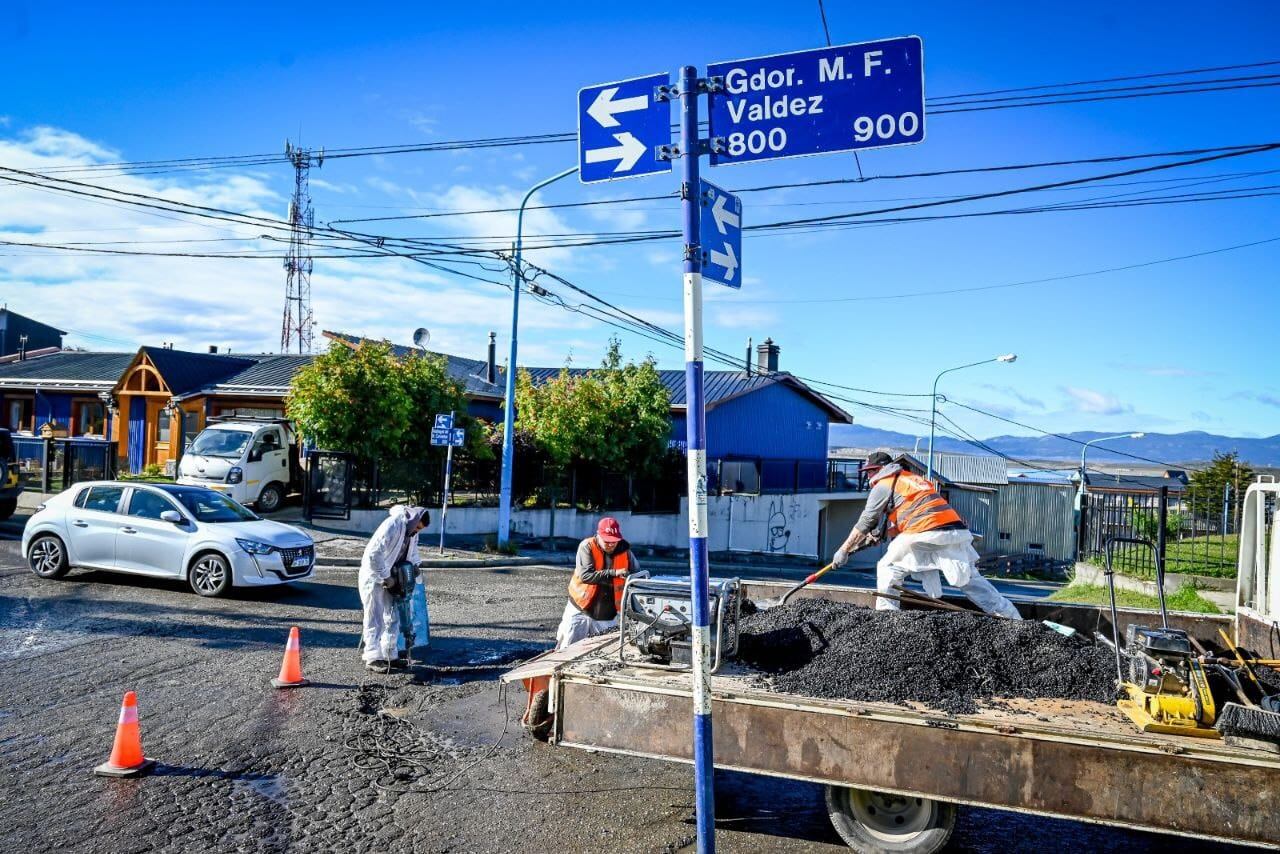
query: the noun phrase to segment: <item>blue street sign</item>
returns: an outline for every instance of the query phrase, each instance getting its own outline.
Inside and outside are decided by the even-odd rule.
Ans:
[[[742,206],[740,198],[704,180],[699,180],[700,223],[700,235],[704,253],[703,277],[736,289],[741,287],[741,220]]]
[[[671,160],[658,160],[656,148],[672,142],[670,102],[657,100],[654,93],[657,87],[669,84],[669,74],[657,74],[622,81],[585,87],[578,94],[579,158],[579,177],[584,184],[671,171]]]
[[[708,78],[717,78],[720,86],[710,97],[709,122],[712,166],[918,143],[924,140],[925,126],[922,40],[916,35],[708,65]]]
[[[465,439],[466,433],[464,428],[453,428],[450,432],[449,443],[451,446],[458,447],[465,445]]]
[[[448,429],[443,429],[433,428],[431,433],[430,444],[433,446],[446,446],[450,444],[450,435],[451,431]]]
[[[451,430],[453,427],[453,415],[441,413],[435,416],[433,431],[438,430]]]

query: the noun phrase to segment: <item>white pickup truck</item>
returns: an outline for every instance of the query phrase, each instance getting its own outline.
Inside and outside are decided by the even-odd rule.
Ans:
[[[198,434],[181,459],[178,469],[177,483],[203,486],[220,492],[242,504],[255,506],[258,511],[268,513],[279,509],[285,498],[300,483],[297,438],[288,422],[235,420],[211,424]]]

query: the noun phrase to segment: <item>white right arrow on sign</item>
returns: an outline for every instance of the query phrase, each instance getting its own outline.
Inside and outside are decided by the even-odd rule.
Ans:
[[[613,160],[619,160],[618,164],[613,171],[618,172],[631,170],[647,150],[644,144],[628,131],[612,135],[619,145],[607,148],[589,149],[585,151],[585,162],[590,163],[607,162]]]
[[[727,235],[727,230],[726,225],[736,228],[739,227],[740,219],[739,215],[726,209],[725,206],[727,197],[719,194],[716,198],[712,208],[712,215],[718,230],[723,235]]]
[[[724,246],[726,251],[722,253],[715,250],[709,251],[709,259],[711,263],[725,268],[726,272],[725,279],[733,280],[738,265],[738,261],[732,244],[727,242]]]

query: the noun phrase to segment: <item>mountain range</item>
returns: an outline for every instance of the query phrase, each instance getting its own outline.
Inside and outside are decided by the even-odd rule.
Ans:
[[[1088,453],[1090,462],[1141,462],[1105,450],[1112,448],[1151,459],[1176,464],[1191,464],[1210,460],[1215,453],[1237,452],[1243,460],[1256,467],[1280,466],[1280,435],[1261,438],[1231,437],[1199,431],[1189,431],[1175,434],[1146,433],[1144,438],[1112,440],[1091,447]],[[983,439],[983,443],[1000,454],[1022,460],[1036,461],[1057,460],[1079,462],[1081,443],[1115,434],[1085,431],[1062,434],[1066,437],[1001,435]],[[829,447],[868,449],[887,447],[912,449],[918,441],[922,454],[927,447],[928,438],[860,425],[832,424],[829,435]],[[940,435],[934,442],[937,451],[983,454],[988,452],[967,442]]]

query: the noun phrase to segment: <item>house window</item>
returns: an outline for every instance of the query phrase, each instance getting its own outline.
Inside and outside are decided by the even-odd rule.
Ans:
[[[168,443],[170,439],[171,418],[168,409],[161,409],[158,415],[157,432],[157,443]]]
[[[11,398],[8,402],[6,413],[6,426],[11,430],[16,431],[33,430],[33,400],[29,398]]]
[[[81,435],[105,436],[105,407],[101,401],[78,401],[74,408],[75,424],[74,431]]]

